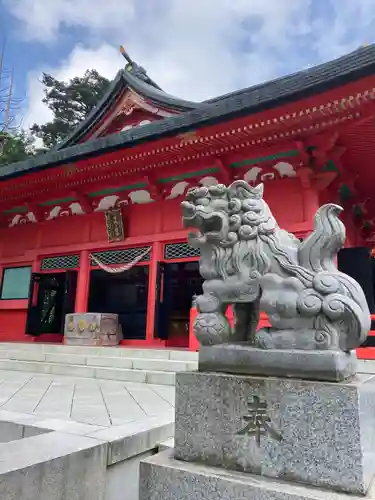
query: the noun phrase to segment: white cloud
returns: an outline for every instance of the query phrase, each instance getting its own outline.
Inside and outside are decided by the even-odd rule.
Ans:
[[[35,123],[40,124],[50,120],[53,116],[52,113],[42,101],[43,97],[43,86],[41,82],[41,76],[42,72],[51,73],[57,79],[66,81],[77,76],[83,76],[86,70],[95,68],[102,75],[110,79],[114,77],[119,67],[119,55],[115,48],[104,43],[99,49],[88,49],[78,44],[70,55],[68,59],[62,61],[59,67],[55,68],[44,67],[30,73],[28,81],[28,91],[27,108],[23,120],[23,125],[26,129]]]
[[[4,0],[9,9],[22,23],[25,35],[31,39],[47,44],[57,43],[60,35],[70,28],[80,33],[83,45],[77,46],[67,59],[59,62],[56,68],[42,68],[61,80],[82,74],[86,69],[95,68],[105,76],[112,77],[123,64],[116,46],[123,42],[134,59],[146,68],[150,76],[169,93],[191,100],[201,100],[269,79],[332,58],[351,50],[374,37],[375,0],[256,0],[52,0]],[[44,106],[40,104],[41,88],[34,73],[29,78],[29,106],[25,122],[43,122],[48,118]]]
[[[28,78],[27,105],[27,109],[22,119],[22,127],[26,129],[33,125],[35,122],[39,124],[49,121],[52,117],[52,113],[42,101],[43,97],[43,85],[39,79],[40,77],[39,70],[34,72],[31,72]]]
[[[49,41],[55,38],[61,29],[69,26],[86,27],[96,30],[102,30],[104,25],[108,27],[115,25],[115,28],[120,28],[123,22],[131,21],[134,17],[134,8],[133,1],[105,0],[55,0],[51,1],[37,0],[5,0],[5,3],[13,15],[23,22],[26,29],[25,36],[36,40],[45,41]]]

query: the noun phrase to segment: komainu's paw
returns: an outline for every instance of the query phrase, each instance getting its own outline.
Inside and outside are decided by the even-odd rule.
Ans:
[[[196,299],[196,305],[199,312],[204,313],[213,313],[219,310],[220,310],[220,302],[218,298],[214,295],[212,294],[202,294],[204,295],[197,296]]]
[[[220,313],[201,313],[197,315],[194,324],[194,334],[201,345],[212,345],[221,344],[229,341],[231,334],[231,327],[226,317]]]
[[[257,332],[255,338],[255,343],[254,341],[255,347],[257,347],[263,349],[272,349],[276,348],[276,347],[273,336],[270,333],[268,328],[263,328]]]

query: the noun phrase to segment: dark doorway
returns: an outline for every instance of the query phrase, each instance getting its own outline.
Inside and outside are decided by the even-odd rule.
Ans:
[[[354,279],[359,283],[363,290],[371,313],[375,313],[374,290],[373,259],[371,256],[370,249],[363,247],[355,247],[353,248],[345,248],[339,251],[337,260],[338,268],[341,272],[345,273]]]
[[[374,266],[375,260],[371,255],[370,249],[366,247],[354,247],[352,248],[344,248],[338,252],[338,268],[341,272],[345,273],[357,281],[363,289],[371,315],[375,313],[375,279]],[[362,346],[365,347],[375,347],[375,336],[369,335]],[[374,330],[375,325],[373,320],[371,323],[371,330]]]
[[[100,270],[91,271],[90,278],[90,284],[88,308],[89,312],[118,314],[122,329],[124,339],[146,339],[146,333],[147,310],[148,298],[148,280],[149,270],[148,266],[133,266],[135,267],[121,273],[110,273]]]
[[[197,260],[193,262],[169,263],[160,264],[160,269],[158,279],[160,290],[158,294],[158,301],[156,305],[155,326],[157,336],[167,341],[167,345],[171,347],[188,347],[189,343],[189,334],[190,312],[194,295],[200,295],[202,292],[202,279],[199,272],[199,264]]]
[[[59,273],[33,273],[31,277],[26,327],[26,334],[36,336],[43,334],[62,334],[64,330],[65,315],[74,312],[77,282],[77,271],[69,271]]]

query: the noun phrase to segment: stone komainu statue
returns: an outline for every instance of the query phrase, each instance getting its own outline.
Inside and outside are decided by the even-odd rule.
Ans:
[[[316,213],[314,231],[302,241],[280,228],[263,198],[263,184],[253,187],[240,179],[227,187],[223,185],[195,188],[188,191],[186,200],[182,204],[184,226],[198,230],[189,234],[189,244],[200,249],[200,272],[204,280],[203,294],[196,299],[198,313],[194,326],[195,335],[202,345],[245,342],[258,348],[267,349],[334,350],[350,351],[363,343],[370,328],[370,314],[362,288],[354,279],[338,271],[334,260],[337,253],[343,246],[345,238],[345,228],[339,217],[342,208],[333,204],[324,205]],[[265,311],[272,326],[256,331],[260,311]],[[228,304],[234,304],[235,326],[232,331],[225,315]]]

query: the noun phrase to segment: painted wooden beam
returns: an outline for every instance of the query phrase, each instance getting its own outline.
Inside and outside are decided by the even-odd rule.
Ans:
[[[221,158],[217,158],[214,163],[214,167],[218,168],[220,177],[221,177],[223,183],[227,185],[228,185],[232,182],[233,178],[233,169],[230,168],[227,162],[223,161]]]
[[[87,195],[82,193],[78,191],[75,191],[71,194],[76,198],[77,202],[81,205],[81,207],[86,214],[92,213],[93,209],[93,205],[92,201]]]

